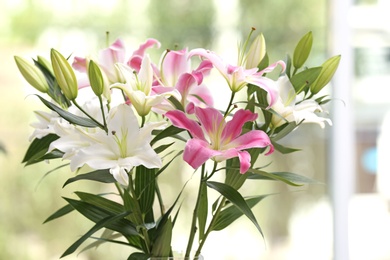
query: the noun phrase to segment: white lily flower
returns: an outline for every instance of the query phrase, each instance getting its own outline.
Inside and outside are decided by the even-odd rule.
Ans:
[[[53,134],[55,133],[54,126],[55,122],[61,119],[57,113],[52,111],[53,112],[38,111],[34,111],[34,113],[38,120],[37,122],[34,122],[30,125],[35,129],[31,136],[29,137],[29,141],[31,141],[36,138],[40,139],[49,134]]]
[[[273,110],[277,112],[280,116],[272,115],[272,123],[274,127],[278,127],[287,122],[291,122],[295,121],[297,123],[301,122],[303,119],[303,123],[315,123],[319,124],[321,128],[325,128],[325,121],[330,125],[332,124],[331,119],[319,116],[317,113],[324,112],[322,107],[314,100],[304,100],[300,102],[299,97],[297,97],[294,88],[286,75],[279,77],[276,83],[278,87],[279,93],[279,97],[275,103],[272,107]]]
[[[162,103],[166,100],[166,98],[173,95],[176,96],[181,96],[177,90],[169,91],[160,94],[154,93],[152,89],[154,73],[150,58],[148,55],[145,55],[142,60],[140,69],[138,73],[134,70],[128,66],[121,64],[117,64],[119,70],[120,70],[126,81],[126,84],[118,83],[114,84],[110,87],[122,89],[126,95],[137,112],[141,116],[146,116],[150,112],[153,107]]]
[[[93,169],[109,169],[111,173],[118,182],[124,186],[128,186],[128,172],[135,166],[143,165],[148,168],[158,168],[163,165],[160,158],[150,145],[150,142],[152,138],[151,131],[156,128],[165,124],[165,122],[151,123],[142,128],[139,128],[137,119],[131,107],[124,104],[122,104],[111,109],[107,119],[108,133],[103,130],[99,129],[95,133],[88,135],[88,132],[79,132],[59,139],[54,142],[52,146],[60,150],[63,149],[70,154],[70,165],[72,172],[86,164]]]

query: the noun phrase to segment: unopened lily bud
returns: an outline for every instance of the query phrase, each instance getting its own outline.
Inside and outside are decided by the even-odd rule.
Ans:
[[[45,69],[49,71],[53,74],[53,70],[51,65],[49,61],[45,58],[41,56],[38,55],[37,58],[38,63],[44,67]]]
[[[57,82],[63,93],[70,101],[76,99],[78,92],[78,86],[76,77],[74,72],[71,66],[65,57],[60,53],[54,49],[51,49],[51,61],[53,69],[54,74],[56,78]]]
[[[103,94],[104,88],[104,81],[103,76],[99,67],[96,63],[91,60],[89,63],[88,70],[88,75],[91,87],[96,96],[100,96]]]
[[[252,43],[246,57],[246,69],[256,68],[262,60],[264,57],[266,53],[266,45],[265,40],[263,34],[259,34]]]
[[[25,59],[17,56],[14,57],[14,58],[18,68],[22,75],[28,83],[39,91],[45,93],[47,93],[49,89],[49,86],[44,75],[40,69],[36,66]]]

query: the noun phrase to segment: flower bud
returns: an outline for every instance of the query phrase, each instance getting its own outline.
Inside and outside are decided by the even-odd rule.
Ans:
[[[266,53],[266,47],[265,40],[263,34],[259,34],[252,43],[246,57],[246,69],[256,68],[262,60],[264,57]]]
[[[47,59],[43,57],[38,55],[37,58],[37,62],[41,65],[53,75],[53,72],[52,67],[50,63]]]
[[[65,57],[60,54],[59,52],[54,49],[51,49],[51,61],[53,69],[54,74],[58,84],[62,91],[65,96],[70,100],[76,99],[78,93],[78,89],[77,80],[74,72],[71,66]]]
[[[18,68],[22,75],[28,83],[39,91],[45,93],[47,93],[49,89],[49,86],[44,75],[40,69],[36,66],[29,62],[27,60],[17,56],[14,57],[14,58]]]
[[[95,95],[99,96],[103,94],[104,88],[104,81],[103,76],[99,67],[96,63],[91,60],[89,63],[88,70],[88,76],[90,83],[92,89],[95,94]]]

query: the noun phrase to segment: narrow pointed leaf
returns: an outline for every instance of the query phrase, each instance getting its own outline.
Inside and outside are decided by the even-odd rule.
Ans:
[[[36,138],[32,141],[28,149],[27,150],[25,155],[22,161],[22,163],[26,163],[26,165],[29,165],[42,161],[41,157],[42,157],[46,154],[51,143],[59,138],[57,135],[53,134],[49,134],[39,139],[37,138]]]
[[[240,193],[228,185],[222,183],[210,181],[208,181],[207,184],[210,188],[212,188],[217,191],[232,203],[236,207],[246,216],[250,219],[257,229],[261,234],[263,237],[263,233],[253,213],[248,205],[243,198]]]
[[[135,192],[137,195],[137,199],[138,199],[141,211],[144,214],[148,213],[152,209],[153,205],[155,196],[155,177],[156,169],[149,169],[144,166],[140,165],[140,166],[136,167],[135,188]]]
[[[221,211],[221,212],[216,221],[214,227],[213,225],[213,230],[217,231],[222,230],[227,227],[244,214],[243,213],[243,212],[233,205],[232,205]],[[245,199],[246,202],[251,209],[263,199],[270,195],[260,195],[262,196],[258,196]]]
[[[46,223],[53,220],[63,216],[73,211],[75,209],[70,205],[68,204],[63,207],[59,209],[47,218],[43,223]]]
[[[208,213],[208,204],[207,187],[203,181],[201,184],[200,190],[201,188],[200,195],[200,199],[198,211],[198,216],[199,230],[199,240],[202,240],[204,236],[205,232],[206,225]]]
[[[271,139],[272,145],[274,146],[275,150],[276,150],[283,154],[286,154],[296,152],[301,150],[299,149],[286,147],[275,142]]]
[[[237,158],[233,158],[226,161],[226,168],[227,168],[225,172],[225,184],[226,184],[232,187],[236,190],[238,190],[244,183],[247,177],[246,174],[240,174],[239,169],[240,163],[238,158],[236,157]]]
[[[87,232],[79,239],[75,242],[65,251],[61,257],[61,258],[66,256],[72,253],[87,239],[93,234],[102,228],[105,227],[111,223],[124,218],[125,216],[129,214],[128,212],[124,212],[121,214],[112,216],[108,216],[104,218],[99,221]]]
[[[168,219],[164,224],[160,225],[159,230],[157,237],[154,242],[152,250],[152,255],[162,257],[168,257],[171,251],[172,230],[172,222],[170,218],[168,218]]]
[[[68,198],[64,198],[72,207],[84,216],[90,220],[96,223],[106,218],[114,215],[114,214],[106,210],[86,202],[75,200]],[[120,233],[126,236],[138,235],[138,233],[135,225],[131,222],[126,219],[122,218],[115,221],[111,222],[105,227],[111,229]]]
[[[74,177],[70,178],[64,183],[63,187],[64,187],[71,183],[81,180],[90,180],[105,183],[112,183],[116,182],[115,178],[109,173],[109,170],[97,170],[89,173],[81,174],[80,174]]]
[[[161,131],[153,131],[153,133],[157,133],[156,135],[151,142],[151,146],[152,145],[158,141],[167,137],[172,137],[184,131],[185,130],[176,127],[172,125],[173,126],[170,126]]]
[[[63,118],[69,122],[69,123],[92,128],[97,127],[101,127],[101,126],[89,118],[83,117],[78,116],[71,113],[62,109],[54,104],[44,99],[38,95],[37,95],[42,102],[43,103],[50,109],[56,112]]]
[[[98,207],[106,210],[113,214],[119,214],[125,211],[125,210],[124,206],[118,203],[111,200],[105,198],[101,196],[89,193],[81,192],[78,192],[80,191],[74,193],[84,202],[94,205]],[[130,212],[130,210],[127,211]]]
[[[303,184],[322,184],[322,183],[318,181],[304,176],[289,172],[278,172],[266,173],[268,172],[252,169],[251,169],[247,172],[248,176],[248,179],[257,180],[273,180],[282,181],[288,184],[292,184],[294,186],[300,186]]]

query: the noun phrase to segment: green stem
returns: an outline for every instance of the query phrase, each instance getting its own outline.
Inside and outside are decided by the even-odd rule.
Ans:
[[[227,108],[225,112],[224,117],[226,117],[230,112],[231,107],[234,99],[235,95],[236,92],[234,92],[232,91],[231,97]]]
[[[162,198],[161,192],[157,181],[156,182],[156,194],[158,199],[161,215],[164,215],[165,213],[165,209],[164,204]]]
[[[97,124],[99,125],[99,127],[107,131],[105,128],[105,126],[103,125],[91,116],[80,106],[78,104],[76,101],[77,100],[72,100],[72,101],[79,110],[83,113],[89,118]]]
[[[104,108],[102,98],[101,96],[98,96],[100,104],[101,111],[104,125],[104,129],[106,132],[107,133],[108,131],[106,119],[104,111]]]
[[[200,243],[198,248],[195,254],[195,257],[200,255],[202,249],[208,236],[213,230],[213,228],[214,224],[218,217],[226,201],[226,198],[223,198],[219,204],[219,205],[214,215],[203,238]]]
[[[142,236],[144,240],[145,245],[146,253],[150,253],[151,245],[148,232],[147,231],[145,228],[141,228],[142,232]],[[134,186],[133,180],[131,174],[129,174],[129,186],[130,193],[133,197],[138,204],[137,196],[135,191]],[[137,205],[137,208],[140,208],[139,205]]]
[[[202,165],[202,170],[199,184],[198,193],[196,202],[193,213],[191,226],[189,239],[186,250],[185,257],[189,258],[192,247],[194,240],[195,235],[197,230],[196,223],[198,214],[198,210],[200,202],[202,186],[203,180],[204,182],[205,168],[205,164]]]

